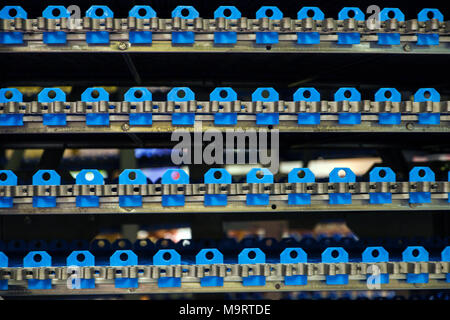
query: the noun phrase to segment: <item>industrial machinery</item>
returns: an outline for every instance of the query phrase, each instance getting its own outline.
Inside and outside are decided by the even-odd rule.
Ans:
[[[9,1],[0,10],[0,296],[6,299],[29,297],[90,298],[201,299],[210,295],[222,299],[450,299],[450,92],[447,77],[450,52],[450,25],[448,9],[438,5],[396,1],[374,4],[363,1],[350,8],[338,3],[285,1],[246,2],[196,1],[191,6],[173,1],[152,1],[148,3],[71,1],[14,3]]]

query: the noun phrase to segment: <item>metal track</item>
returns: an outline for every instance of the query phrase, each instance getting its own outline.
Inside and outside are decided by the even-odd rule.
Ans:
[[[8,280],[9,290],[0,293],[5,296],[14,295],[94,294],[137,293],[192,292],[298,291],[355,290],[368,290],[367,277],[372,275],[370,266],[390,275],[389,283],[380,285],[379,290],[441,289],[450,289],[450,283],[445,281],[446,275],[450,270],[450,262],[389,262],[367,263],[303,263],[291,264],[271,263],[263,264],[238,264],[151,266],[101,267],[51,267],[29,268],[0,268],[0,280]],[[67,282],[74,279],[72,274],[77,269],[77,279],[95,279],[96,289],[68,289]],[[52,290],[27,290],[27,279],[52,280]],[[176,277],[181,278],[181,288],[158,288],[157,280],[163,277]],[[220,287],[200,287],[200,279],[206,276],[218,276],[224,278],[224,285]],[[308,284],[301,286],[289,286],[284,284],[284,277],[294,275],[308,275]],[[114,279],[138,278],[139,288],[118,289],[114,285]],[[255,275],[266,276],[266,286],[242,286],[242,278]],[[349,276],[349,283],[342,285],[329,285],[325,283],[326,276],[340,274]],[[425,273],[429,274],[429,282],[424,284],[412,284],[406,282],[406,275]]]
[[[48,186],[0,186],[0,196],[14,196],[14,207],[0,209],[0,214],[68,214],[135,213],[175,213],[248,212],[306,212],[359,211],[369,209],[375,211],[427,211],[448,210],[450,206],[448,199],[448,193],[450,189],[450,182],[423,182],[411,183],[407,182],[379,183],[361,182],[357,183],[286,183],[264,184],[213,184],[161,185],[157,184],[143,185],[70,185]],[[57,196],[57,206],[53,208],[32,208],[33,196]],[[228,202],[227,206],[204,206],[204,194],[228,194]],[[85,208],[76,207],[76,195],[90,195],[99,196],[99,207]],[[270,195],[270,205],[246,206],[246,194],[256,194],[265,193]],[[175,195],[173,194],[185,195],[185,205],[178,207],[165,207],[161,205],[162,195]],[[119,195],[142,195],[142,207],[119,207]],[[288,193],[306,193],[311,194],[311,205],[288,205]],[[352,193],[352,204],[344,205],[329,205],[329,193]],[[369,204],[370,192],[392,192],[392,204]],[[420,204],[409,203],[409,194],[411,192],[431,192],[432,202]]]

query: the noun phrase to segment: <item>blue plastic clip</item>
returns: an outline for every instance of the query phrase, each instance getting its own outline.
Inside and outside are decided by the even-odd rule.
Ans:
[[[24,268],[47,267],[52,266],[52,259],[50,255],[45,251],[31,251],[23,258],[23,264]],[[40,280],[38,279],[28,279],[28,289],[32,290],[39,289],[51,289],[52,287],[51,279]]]
[[[168,169],[162,176],[162,184],[189,184],[189,176],[184,170],[180,169]],[[169,206],[185,206],[185,196],[182,194],[178,195],[162,195],[162,207]]]
[[[138,265],[138,258],[136,254],[131,250],[116,250],[110,258],[110,266],[133,266]],[[115,287],[118,288],[138,288],[138,278],[121,277],[117,277],[117,272],[116,270]]]
[[[231,19],[241,19],[241,12],[234,6],[220,6],[214,13],[214,19],[220,18]],[[214,44],[233,44],[237,42],[237,32],[214,32]]]
[[[380,22],[392,19],[396,19],[397,21],[401,22],[405,21],[405,16],[399,8],[383,8],[379,14],[379,18]],[[400,45],[400,33],[378,33],[378,45]]]
[[[172,18],[178,17],[182,19],[194,19],[199,17],[198,11],[192,6],[177,6],[172,12]],[[172,32],[172,44],[193,44],[195,41],[195,33],[191,31],[178,31],[176,32]]]
[[[389,262],[389,253],[382,247],[378,246],[376,247],[368,247],[363,251],[362,256],[362,262],[366,263]],[[368,284],[374,285],[379,284],[385,284],[389,283],[389,273],[381,273],[373,269],[374,267],[372,266],[371,275],[367,275]]]
[[[10,186],[17,185],[17,176],[10,170],[0,170],[0,186]],[[13,197],[9,196],[0,196],[0,208],[12,208],[13,206]]]
[[[314,88],[308,87],[300,88],[295,92],[293,97],[294,101],[299,101],[314,102],[320,101],[320,93]],[[298,113],[298,125],[315,125],[320,124],[320,113]]]
[[[92,5],[86,12],[86,17],[94,19],[100,19],[113,18],[114,14],[112,10],[108,7],[103,5]],[[86,34],[86,42],[89,44],[109,44],[110,40],[110,36],[108,31],[87,31]]]
[[[355,88],[347,87],[342,87],[344,88],[339,88],[336,92],[334,96],[335,101],[347,101],[351,102],[356,101],[361,101],[361,95],[359,91]],[[355,125],[361,123],[361,113],[353,113],[347,112],[349,113],[339,113],[339,124],[346,125]]]
[[[168,101],[180,102],[189,101],[195,100],[195,94],[190,88],[186,87],[175,87],[170,90],[167,96]],[[195,113],[186,113],[176,112],[172,114],[172,125],[187,125],[192,126],[195,122]],[[175,105],[175,110],[179,109],[179,105]]]
[[[269,169],[265,168],[259,169],[261,168],[253,168],[248,172],[247,177],[247,183],[273,183],[274,179],[273,175]],[[270,198],[269,194],[247,194],[246,201],[246,205],[269,205]]]
[[[8,266],[8,258],[4,253],[0,251],[0,268],[7,268]],[[0,290],[8,290],[8,280],[0,280]]]
[[[153,8],[147,5],[135,5],[129,12],[129,16],[138,19],[150,19],[156,17],[156,13]],[[135,44],[147,44],[152,43],[152,31],[129,31],[129,39],[130,43]]]
[[[433,171],[428,167],[414,167],[409,174],[409,182],[435,182],[435,175]],[[410,192],[410,198],[409,203],[431,203],[431,192]]]
[[[0,20],[5,19],[13,19],[18,18],[27,19],[27,14],[25,10],[20,6],[4,6],[0,11]],[[23,32],[0,32],[0,44],[23,44]]]
[[[313,173],[310,169],[306,168],[296,168],[291,170],[288,176],[288,183],[311,183],[315,182],[315,177]],[[288,205],[311,205],[311,194],[307,193],[289,193],[288,196]]]
[[[226,169],[216,169],[212,168],[207,171],[204,176],[204,184],[229,184],[233,181],[231,175]],[[204,194],[204,206],[227,206],[227,194]]]
[[[2,88],[0,91],[0,103],[15,102],[23,102],[23,95],[18,89],[14,88]],[[0,114],[0,126],[23,126],[23,114]],[[2,33],[0,31],[0,38]]]
[[[433,88],[421,88],[415,93],[414,98],[414,102],[423,102],[427,101],[438,102],[440,101],[440,94]],[[419,124],[430,125],[436,125],[440,124],[440,113],[419,113]]]
[[[102,174],[98,170],[94,169],[83,169],[77,174],[76,179],[76,185],[104,185],[104,178]],[[91,195],[77,195],[76,198],[76,207],[99,207],[99,196]],[[91,186],[91,192],[93,192],[95,188]]]
[[[232,88],[228,87],[217,87],[211,92],[210,97],[210,101],[227,102],[237,101],[237,94]],[[217,112],[214,116],[214,121],[215,125],[237,125],[237,113],[226,112]],[[223,106],[219,104],[219,109],[223,109]]]
[[[427,8],[421,10],[418,15],[418,21],[420,22],[424,22],[432,19],[436,19],[441,22],[445,21],[444,20],[444,17],[442,13],[437,9],[431,9]],[[439,35],[438,33],[428,33],[424,34],[418,33],[417,36],[417,45],[421,46],[438,45],[440,40]]]
[[[256,13],[256,19],[267,18],[273,20],[280,20],[283,18],[283,14],[278,7],[274,6],[262,6]],[[278,32],[256,32],[256,44],[275,44],[279,42],[278,36]]]
[[[105,101],[109,101],[109,93],[103,88],[98,88],[94,87],[92,88],[88,88],[83,92],[81,97],[82,101],[89,102]],[[109,125],[109,113],[86,113],[86,125]],[[90,106],[88,104],[87,108],[88,110]]]
[[[44,103],[49,103],[58,101],[59,102],[66,102],[66,94],[59,88],[44,88],[38,95],[38,101]],[[50,126],[57,126],[66,125],[66,114],[62,113],[54,114],[48,113],[50,114],[43,114],[43,124]]]
[[[125,101],[132,103],[135,102],[152,101],[152,93],[147,89],[143,87],[135,87],[129,89],[124,96]],[[152,125],[152,113],[141,113],[131,112],[129,116],[129,125]],[[135,106],[131,105],[131,110],[135,109]]]
[[[344,7],[338,14],[338,20],[345,20],[351,18],[355,19],[357,21],[365,21],[365,16],[363,12],[359,8],[355,7]],[[360,43],[360,33],[354,32],[350,32],[346,33],[338,33],[338,45],[351,45]]]
[[[265,254],[261,249],[257,248],[245,248],[239,253],[238,258],[238,264],[264,264],[266,260]],[[243,286],[264,286],[266,282],[265,276],[259,275],[250,275],[243,278]],[[249,269],[249,273],[252,271]]]
[[[71,289],[95,289],[95,278],[89,279],[84,279],[79,276],[79,267],[84,267],[95,266],[95,257],[89,251],[85,250],[78,251],[74,251],[67,257],[66,261],[66,265],[74,272],[71,277]]]
[[[253,92],[252,97],[252,101],[270,102],[274,102],[279,100],[279,95],[277,91],[273,88],[269,87],[265,87],[261,88],[258,88]],[[275,125],[279,124],[279,113],[258,113],[256,116],[256,125]],[[265,108],[263,104],[263,109]]]
[[[60,185],[61,179],[59,175],[53,170],[39,170],[32,176],[32,181],[33,185],[44,185],[53,186]],[[41,208],[45,208],[56,207],[56,196],[33,196],[33,207]]]
[[[324,20],[325,16],[323,12],[317,7],[303,7],[297,14],[297,19],[300,20],[308,18],[315,20]],[[300,44],[308,44],[306,45],[319,44],[320,42],[320,36],[319,32],[298,32],[297,35],[298,38],[297,43]]]
[[[425,248],[421,246],[409,246],[402,252],[402,260],[405,262],[424,262],[429,261],[429,254]],[[406,279],[407,283],[428,283],[429,279],[429,273],[422,273],[418,274],[408,273]]]
[[[388,101],[395,102],[401,102],[401,95],[396,88],[380,88],[375,94],[375,101],[380,102]],[[401,113],[379,113],[379,123],[383,125],[399,125],[401,122]]]
[[[68,10],[63,6],[57,5],[56,6],[52,5],[43,10],[42,17],[49,19],[54,19],[69,18],[70,14]],[[63,31],[56,31],[52,32],[43,32],[43,42],[47,44],[65,44],[67,41],[66,33]]]
[[[127,169],[122,171],[122,172],[119,176],[119,184],[132,185],[147,185],[147,178],[141,170]],[[142,207],[142,195],[119,195],[119,207]]]
[[[349,259],[347,251],[340,247],[329,247],[324,250],[321,256],[322,260],[322,263],[347,263]],[[336,275],[326,275],[326,284],[331,285],[341,285],[348,284],[348,274],[338,274]]]
[[[450,262],[450,246],[446,246],[442,252],[441,255],[441,261]],[[450,273],[447,273],[446,276],[446,282],[450,282]]]
[[[284,264],[299,263],[307,263],[307,255],[303,249],[299,248],[286,248],[281,252],[280,257],[280,263]],[[307,275],[291,275],[289,276],[285,276],[285,285],[307,285]]]
[[[329,179],[329,183],[353,183],[356,181],[356,177],[352,170],[348,168],[335,168],[330,172]],[[329,193],[329,204],[351,204],[352,202],[351,193]]]
[[[217,249],[202,249],[196,256],[196,264],[199,265],[220,264],[224,264],[223,258],[223,254]],[[215,276],[204,276],[200,282],[202,287],[210,287],[223,286],[223,277]]]
[[[393,170],[387,167],[376,167],[370,171],[370,182],[396,182],[396,176]],[[392,193],[388,192],[371,192],[370,197],[369,204],[383,204],[392,203]]]
[[[153,265],[161,266],[174,265],[181,265],[181,259],[180,255],[176,250],[170,249],[165,249],[157,251],[153,258]],[[177,277],[167,277],[161,276],[158,280],[158,287],[181,287],[181,278]]]

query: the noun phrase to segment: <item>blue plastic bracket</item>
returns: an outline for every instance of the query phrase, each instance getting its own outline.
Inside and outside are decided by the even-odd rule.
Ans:
[[[435,182],[435,175],[433,171],[428,167],[414,167],[409,174],[409,182]],[[410,198],[409,203],[431,203],[431,192],[410,192]]]
[[[76,179],[76,185],[104,185],[104,178],[102,174],[98,170],[94,169],[83,169],[77,174]],[[76,207],[99,207],[99,196],[91,195],[80,195],[76,197]]]
[[[184,170],[180,169],[168,169],[162,176],[162,184],[189,184],[189,176]],[[171,206],[185,206],[185,195],[162,195],[162,207]]]
[[[369,174],[370,178],[370,182],[396,182],[396,176],[393,170],[387,167],[377,167],[372,169]],[[392,203],[392,193],[388,192],[371,192],[370,197],[369,204],[383,204]]]
[[[257,88],[252,94],[252,101],[269,102],[274,102],[279,100],[279,95],[277,91],[273,88],[269,87],[263,87],[261,88]],[[275,125],[279,124],[279,113],[258,113],[256,116],[256,125]],[[263,107],[264,109],[264,104]]]
[[[399,8],[383,8],[379,14],[379,19],[381,22],[392,19],[396,19],[397,21],[401,22],[405,21],[405,16]],[[378,33],[378,45],[400,45],[400,33]]]
[[[114,14],[112,10],[107,6],[101,5],[92,5],[86,12],[86,17],[94,19],[100,19],[113,18]],[[110,40],[110,36],[108,31],[90,31],[86,33],[86,42],[89,44],[109,44]]]
[[[317,7],[304,7],[299,10],[297,14],[297,19],[300,20],[308,18],[315,20],[324,20],[325,16],[321,9]],[[315,44],[320,44],[320,36],[319,32],[297,32],[297,43],[300,44],[310,45]]]
[[[365,21],[365,16],[363,12],[359,8],[355,7],[344,7],[338,14],[338,20],[345,20],[351,18],[355,19],[357,21]],[[340,32],[342,33],[338,33],[338,45],[351,45],[360,43],[360,33],[356,32],[350,32],[344,33]]]
[[[13,19],[18,18],[27,19],[27,14],[25,10],[20,6],[4,6],[0,11],[0,20],[5,19]],[[0,32],[0,44],[23,44],[23,32]]]
[[[0,268],[7,268],[8,266],[8,258],[4,253],[0,251]],[[8,280],[0,280],[0,290],[8,290]]]
[[[136,254],[131,250],[116,250],[110,258],[110,266],[133,266],[138,265],[138,258]],[[121,277],[115,277],[115,288],[138,288],[138,278]]]
[[[414,102],[427,102],[425,101],[440,102],[440,95],[436,89],[432,88],[421,88],[415,93],[414,98]],[[419,113],[419,124],[430,125],[436,125],[440,124],[440,113]]]
[[[237,101],[237,94],[232,88],[228,87],[217,87],[211,92],[210,97],[210,101],[227,102]],[[214,121],[215,125],[237,125],[237,113],[221,112],[216,112],[214,116]],[[219,103],[219,109],[223,108]]]
[[[78,267],[82,267],[95,266],[95,257],[89,251],[85,250],[78,250],[73,252],[66,258],[66,265],[72,269],[72,272],[75,271],[71,278],[71,289],[91,289],[95,288],[95,278],[89,279],[85,279],[78,277]]]
[[[45,103],[49,103],[58,101],[59,102],[66,102],[66,94],[59,88],[44,88],[38,95],[38,102]],[[62,113],[54,114],[48,113],[50,114],[43,114],[43,124],[50,126],[62,126],[66,125],[66,114]]]
[[[283,14],[278,7],[274,6],[262,6],[256,13],[256,19],[267,18],[274,20],[280,20],[283,18]],[[275,44],[279,42],[278,36],[279,38],[278,32],[256,32],[256,44]]]
[[[388,101],[395,102],[401,102],[401,94],[397,89],[393,88],[380,88],[375,94],[375,101],[380,102]],[[379,113],[379,123],[383,125],[399,125],[401,122],[401,113]]]
[[[402,260],[405,262],[424,262],[429,261],[429,254],[425,248],[421,246],[409,246],[402,252]],[[408,273],[406,279],[407,283],[428,283],[429,279],[429,273],[422,273],[418,274]]]
[[[196,256],[196,265],[224,264],[223,255],[218,249],[202,249]],[[223,277],[215,276],[204,276],[201,280],[201,287],[212,287],[223,286]]]
[[[17,176],[10,170],[0,170],[0,186],[10,186],[17,185]],[[13,207],[13,197],[9,196],[0,196],[0,208],[9,208]]]
[[[361,95],[359,91],[355,88],[349,87],[342,87],[344,88],[339,88],[336,92],[334,96],[335,101],[347,101],[351,102],[356,101],[361,101]],[[361,113],[353,113],[347,112],[349,113],[339,113],[339,124],[346,125],[355,125],[361,123]]]
[[[179,253],[175,250],[171,249],[162,249],[155,254],[153,258],[153,265],[163,266],[172,265],[181,265],[181,257]],[[175,277],[167,277],[161,276],[158,280],[158,287],[181,287],[181,278]]]
[[[436,19],[441,22],[443,22],[444,18],[443,14],[437,9],[433,9],[427,8],[421,10],[418,15],[418,20],[419,22],[423,22],[427,21],[431,19]],[[439,45],[440,38],[438,33],[428,33],[424,34],[418,33],[417,36],[417,45],[422,46]]]
[[[265,263],[266,259],[264,252],[258,248],[245,248],[239,253],[238,258],[238,264],[261,264]],[[247,277],[243,277],[243,286],[264,286],[266,282],[265,276],[257,275],[250,275]]]
[[[119,184],[132,185],[147,185],[147,178],[141,170],[133,169],[127,169],[122,171],[122,172],[119,176]],[[142,207],[142,195],[119,195],[119,207]]]
[[[81,97],[83,102],[92,102],[105,101],[109,101],[109,94],[104,88],[92,87],[93,88],[88,88],[83,92]],[[109,113],[89,113],[89,111],[86,115],[86,125],[109,125]]]
[[[286,248],[281,252],[280,257],[280,263],[284,264],[299,263],[307,263],[307,255],[303,249],[299,248]],[[291,275],[289,276],[285,276],[285,285],[307,285],[307,275]]]
[[[23,102],[23,95],[18,89],[14,88],[2,88],[0,91],[0,103],[15,102]],[[23,126],[23,114],[0,114],[0,126]],[[2,33],[0,32],[0,38]]]
[[[356,177],[352,170],[348,168],[334,168],[329,175],[329,183],[353,183],[356,181]],[[329,204],[351,204],[352,202],[351,193],[329,193]]]
[[[450,246],[446,246],[442,252],[441,255],[441,261],[450,262]],[[446,276],[446,282],[450,282],[450,273],[447,273]]]
[[[138,19],[149,19],[157,17],[155,10],[151,6],[145,5],[135,5],[129,12],[129,16]],[[152,31],[129,31],[129,39],[130,43],[135,44],[152,44]]]
[[[383,247],[377,246],[375,247],[368,247],[363,251],[362,256],[362,262],[367,263],[389,262],[389,253]],[[368,284],[374,285],[379,284],[385,284],[389,283],[389,273],[381,273],[373,269],[374,268],[372,265],[372,274],[367,276]]]
[[[152,101],[152,94],[147,88],[141,87],[135,87],[129,89],[124,96],[125,101],[132,103],[137,102]],[[143,113],[131,112],[129,116],[129,125],[152,125],[152,113]],[[131,110],[133,110],[133,105],[131,105]]]
[[[315,88],[309,87],[300,88],[295,92],[293,97],[294,101],[304,101],[309,102],[320,101],[320,94]],[[315,125],[320,124],[320,113],[298,113],[298,125]]]
[[[322,263],[348,263],[349,259],[347,251],[340,247],[329,247],[323,251],[321,256],[322,260]],[[341,285],[348,284],[348,274],[339,274],[337,275],[326,275],[326,284],[331,285]]]
[[[182,102],[195,100],[195,94],[190,88],[186,87],[175,87],[170,90],[167,96],[167,101]],[[195,122],[195,113],[186,113],[176,112],[172,114],[172,125],[186,125],[193,126]],[[180,107],[175,105],[175,111]]]
[[[63,6],[57,5],[51,5],[44,10],[42,14],[43,17],[49,19],[54,19],[69,18],[70,14],[68,10]],[[62,31],[55,31],[51,32],[43,32],[43,42],[47,44],[65,44],[67,41],[66,32]]]
[[[252,168],[248,173],[246,177],[247,183],[273,183],[274,179],[272,172],[266,168]],[[270,200],[269,194],[247,194],[246,201],[246,205],[265,205],[263,206],[269,205]]]
[[[226,169],[218,169],[212,168],[207,171],[204,176],[204,184],[229,184],[233,181],[231,175]],[[204,206],[227,206],[227,194],[204,194]]]
[[[214,15],[214,19],[221,18],[236,20],[241,18],[241,12],[234,6],[221,6],[215,10]],[[221,32],[214,32],[214,43],[222,45],[233,44],[237,43],[237,32],[223,31]]]
[[[31,251],[23,258],[23,264],[24,268],[47,267],[52,266],[52,259],[50,255],[45,251]],[[51,279],[40,280],[38,279],[28,279],[28,289],[32,290],[39,289],[52,289]]]
[[[52,170],[38,170],[33,176],[32,181],[33,185],[44,185],[53,186],[60,185],[61,181],[60,177],[56,171]],[[33,196],[33,207],[41,208],[45,208],[56,207],[56,196]]]
[[[290,171],[288,178],[288,183],[315,183],[315,177],[313,173],[310,169],[306,168],[295,168]],[[288,205],[311,205],[311,195],[308,193],[288,193]]]
[[[172,12],[172,18],[178,17],[182,19],[194,19],[199,17],[198,11],[192,6],[177,6]],[[195,41],[195,33],[192,31],[177,31],[172,33],[172,44],[181,44],[185,45],[187,44],[192,45]]]

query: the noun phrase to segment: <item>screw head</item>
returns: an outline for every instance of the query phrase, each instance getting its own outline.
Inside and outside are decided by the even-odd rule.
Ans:
[[[118,46],[119,50],[127,50],[128,48],[128,44],[125,42],[120,42]]]
[[[129,124],[125,123],[122,125],[122,130],[124,131],[128,131],[130,128]]]
[[[403,47],[403,50],[407,52],[411,51],[411,46],[409,44],[405,44]]]
[[[414,123],[409,122],[409,123],[406,124],[406,129],[409,130],[413,130],[414,128]]]

